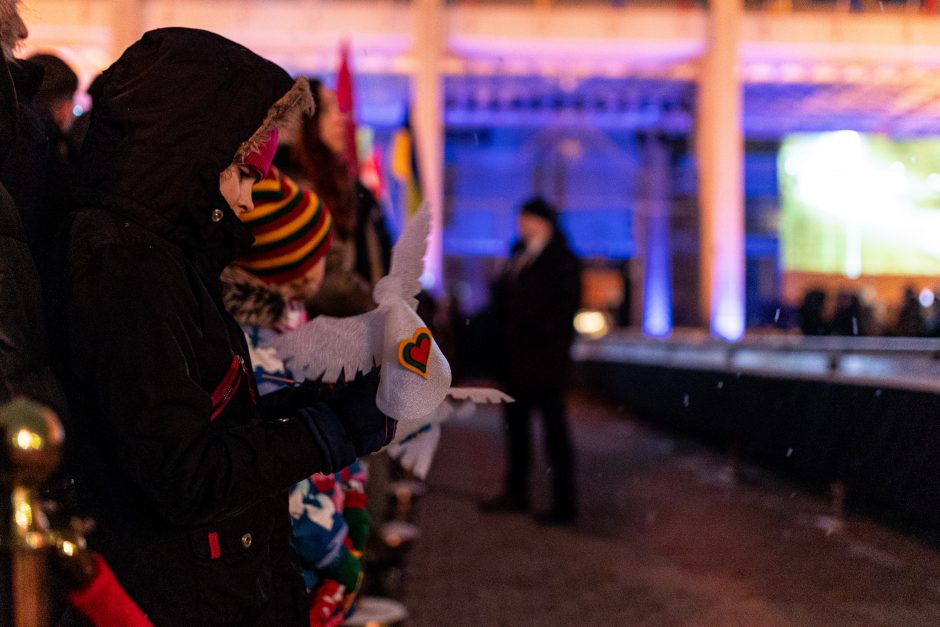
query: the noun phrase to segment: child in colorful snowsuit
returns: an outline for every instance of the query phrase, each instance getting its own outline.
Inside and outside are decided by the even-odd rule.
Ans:
[[[271,393],[293,384],[293,375],[267,346],[276,335],[298,328],[307,321],[304,301],[314,294],[322,281],[326,255],[333,237],[331,215],[316,195],[300,186],[273,166],[271,172],[253,187],[252,194],[255,209],[241,218],[256,240],[250,251],[223,272],[223,299],[227,308],[242,326],[248,339],[256,381],[262,394]],[[369,531],[364,487],[367,480],[364,465],[358,461],[334,474],[317,473],[295,485],[290,492],[290,509],[295,547],[300,557],[311,606],[310,625],[338,625],[349,614],[362,582],[361,556]]]

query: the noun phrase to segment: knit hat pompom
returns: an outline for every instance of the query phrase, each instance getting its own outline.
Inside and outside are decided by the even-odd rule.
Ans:
[[[253,187],[252,194],[255,209],[239,216],[256,240],[247,254],[234,263],[270,284],[283,284],[304,276],[326,255],[332,242],[332,217],[317,195],[300,186],[275,167],[271,167],[267,175]]]

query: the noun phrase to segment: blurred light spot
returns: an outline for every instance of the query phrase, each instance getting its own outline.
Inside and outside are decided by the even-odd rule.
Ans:
[[[929,307],[933,304],[935,300],[935,296],[932,290],[925,288],[919,293],[918,299],[922,307]]]
[[[37,434],[27,429],[20,429],[15,436],[15,443],[17,447],[23,450],[39,450],[42,446],[43,442],[41,437]]]
[[[578,313],[574,319],[574,328],[579,334],[594,338],[602,337],[608,333],[609,327],[606,317],[602,312],[594,310],[586,310]]]

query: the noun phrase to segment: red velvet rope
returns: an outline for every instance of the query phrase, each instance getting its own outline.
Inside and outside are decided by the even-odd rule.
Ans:
[[[70,603],[97,627],[152,627],[152,623],[121,586],[105,561],[100,555],[96,555],[97,574],[90,584],[83,589],[68,592],[67,596]]]

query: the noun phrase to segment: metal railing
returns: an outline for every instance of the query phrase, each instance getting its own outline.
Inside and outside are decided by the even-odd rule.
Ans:
[[[58,469],[64,447],[64,430],[56,414],[48,408],[22,397],[0,406],[0,557],[0,624],[15,627],[46,627],[53,622],[51,592],[52,568],[56,568],[56,576],[62,577],[70,589],[82,588],[97,574],[93,556],[86,548],[83,523],[74,518],[70,529],[54,528],[47,515],[48,505],[41,496],[40,488]]]
[[[940,393],[940,338],[820,337],[789,334],[761,334],[733,343],[718,340],[701,331],[677,331],[669,340],[647,338],[636,332],[616,332],[597,340],[579,340],[573,350],[575,360],[583,361],[625,363],[681,369],[718,371],[775,378],[817,380],[843,384]]]

